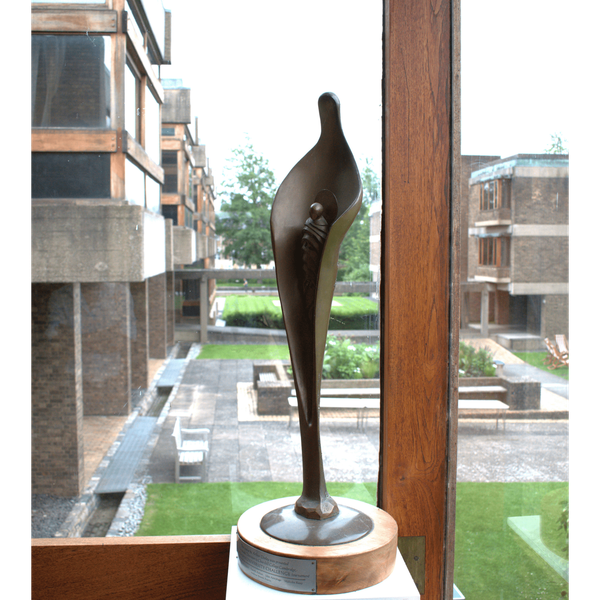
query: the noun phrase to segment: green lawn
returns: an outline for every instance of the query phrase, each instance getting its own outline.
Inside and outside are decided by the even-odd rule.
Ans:
[[[455,583],[466,598],[488,600],[561,598],[561,592],[568,589],[567,582],[514,533],[508,524],[507,518],[517,516],[542,515],[545,526],[541,536],[545,544],[560,554],[566,543],[557,520],[568,492],[568,483],[559,482],[537,483],[457,483],[456,510]],[[252,482],[248,483],[152,484],[147,486],[148,497],[142,522],[136,536],[214,534],[229,534],[241,514],[254,505],[275,498],[300,495],[301,483]],[[359,484],[330,482],[327,487],[332,495],[353,498],[372,504],[376,503],[376,483]]]
[[[287,345],[265,345],[251,344],[241,345],[219,344],[212,345],[208,344],[202,346],[200,354],[195,358],[200,359],[239,359],[262,360],[289,360],[289,349]]]
[[[555,374],[567,380],[569,379],[569,367],[562,367],[555,369],[550,369],[544,364],[544,360],[548,354],[547,352],[513,352],[513,354],[522,360],[531,365],[538,368],[553,374]]]
[[[143,536],[211,534],[229,534],[243,512],[252,507],[265,501],[288,496],[299,496],[302,490],[302,484],[297,482],[258,482],[236,483],[223,482],[200,484],[148,484],[147,489],[148,497],[142,523],[136,535]],[[351,498],[375,505],[376,501],[376,483],[357,484],[351,483],[328,483],[328,490],[331,495]]]

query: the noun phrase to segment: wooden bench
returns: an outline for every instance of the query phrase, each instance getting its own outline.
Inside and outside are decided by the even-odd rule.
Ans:
[[[322,388],[320,402],[320,409],[330,409],[355,410],[357,415],[357,428],[364,429],[368,415],[369,409],[380,409],[380,388]],[[289,413],[289,418],[288,427],[290,427],[295,413],[298,407],[296,394],[296,390],[292,388],[292,396],[288,397]]]
[[[202,480],[206,482],[207,478],[207,465],[209,449],[208,437],[210,434],[210,430],[206,428],[189,429],[185,428],[181,428],[180,418],[177,416],[172,436],[176,451],[175,468],[175,479],[178,484],[183,480]],[[201,475],[191,476],[182,476],[180,473],[181,466],[190,467],[201,467]]]
[[[506,417],[506,412],[509,407],[506,403],[498,400],[488,399],[458,399],[458,409],[459,413],[469,411],[481,411],[488,412],[491,416],[496,418],[496,429],[498,429],[498,420],[502,417],[503,423],[503,429],[505,429]]]

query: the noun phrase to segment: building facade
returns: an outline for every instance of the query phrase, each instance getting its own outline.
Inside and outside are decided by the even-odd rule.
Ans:
[[[149,384],[149,360],[166,358],[167,349],[174,341],[176,267],[206,259],[209,244],[199,243],[193,221],[165,219],[162,199],[166,178],[161,153],[161,114],[168,98],[160,78],[160,65],[170,64],[170,15],[159,0],[92,0],[69,4],[32,2],[32,170],[32,492],[77,497],[85,486],[83,423],[86,416],[127,416]]]
[[[480,321],[482,335],[488,336],[489,321],[529,335],[524,337],[496,334],[499,343],[514,350],[531,349],[546,337],[568,333],[569,232],[568,227],[569,201],[569,164],[567,155],[544,154],[540,155],[517,155],[502,159],[495,157],[463,157],[463,173],[470,171],[467,186],[463,186],[462,269],[461,285],[464,298],[462,316],[463,328],[471,321]]]

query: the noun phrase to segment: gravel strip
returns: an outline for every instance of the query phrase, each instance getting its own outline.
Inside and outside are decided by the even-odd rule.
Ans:
[[[45,494],[32,494],[32,513],[31,538],[52,538],[67,518],[78,499],[71,497],[67,498],[54,496]]]

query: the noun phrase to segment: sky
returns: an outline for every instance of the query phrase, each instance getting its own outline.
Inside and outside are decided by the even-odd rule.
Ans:
[[[325,91],[333,92],[340,98],[343,129],[360,168],[368,158],[380,173],[381,155],[381,135],[382,9],[379,0],[305,0],[301,3],[277,0],[219,2],[212,0],[163,0],[164,6],[172,11],[172,65],[161,67],[161,77],[179,79],[192,90],[192,133],[198,116],[199,140],[205,145],[218,190],[228,156],[248,138],[256,150],[269,161],[278,185],[298,160],[316,143],[319,133],[317,98]],[[506,155],[542,152],[551,144],[551,135],[558,133],[569,142],[570,130],[563,76],[568,64],[564,41],[564,3],[555,1],[503,0],[502,4],[472,0],[461,0],[462,154]]]

